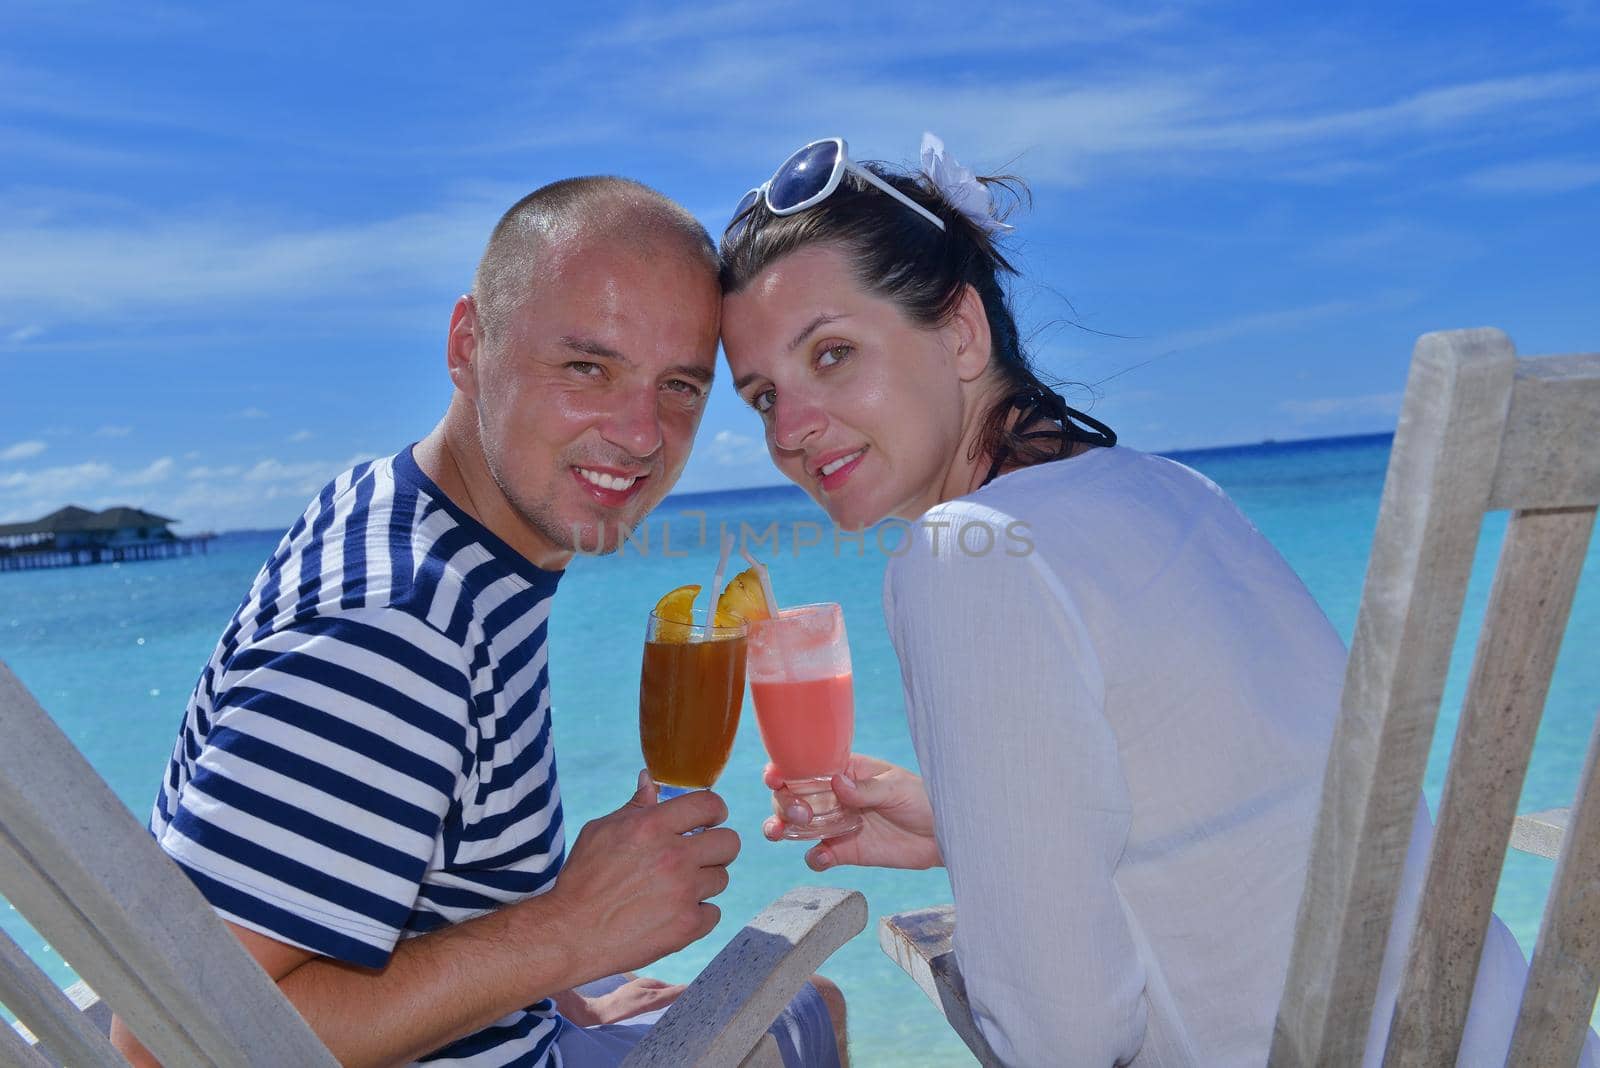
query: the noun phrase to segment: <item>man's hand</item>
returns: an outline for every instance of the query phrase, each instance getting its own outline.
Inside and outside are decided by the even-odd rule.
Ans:
[[[605,994],[590,998],[571,989],[553,995],[558,1010],[564,1018],[581,1027],[598,1026],[632,1018],[643,1013],[667,1007],[687,988],[682,984],[673,984],[647,977],[630,976],[629,981]]]
[[[709,791],[696,791],[657,804],[655,786],[642,771],[637,792],[622,808],[583,826],[553,887],[545,897],[571,917],[591,941],[584,950],[584,971],[572,985],[644,966],[707,935],[719,920],[721,911],[706,900],[723,892],[729,881],[727,868],[741,848],[736,832],[720,826],[729,814],[723,799]]]
[[[845,772],[832,778],[832,787],[842,806],[859,810],[863,817],[863,826],[849,834],[821,841],[807,852],[805,860],[813,870],[822,871],[840,864],[916,869],[942,866],[943,861],[934,833],[932,809],[920,777],[903,768],[864,754],[851,754]],[[784,788],[784,779],[770,762],[764,770],[764,782],[773,792],[774,815],[765,821],[762,832],[770,840],[781,841],[786,822],[801,826],[813,816],[807,805]]]

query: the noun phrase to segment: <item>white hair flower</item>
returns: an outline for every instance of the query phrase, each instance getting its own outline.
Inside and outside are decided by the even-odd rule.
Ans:
[[[995,218],[993,197],[988,187],[978,179],[973,171],[947,154],[943,140],[931,132],[924,132],[921,148],[921,170],[946,202],[986,233],[1009,231],[1014,228]]]

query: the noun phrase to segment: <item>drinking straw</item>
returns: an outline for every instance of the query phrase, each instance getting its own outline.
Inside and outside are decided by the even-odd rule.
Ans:
[[[771,619],[777,619],[779,614],[779,607],[766,565],[757,560],[749,550],[747,546],[741,545],[740,550],[743,558],[756,573],[758,579],[768,615]]]
[[[710,626],[715,626],[715,615],[718,600],[720,596],[723,579],[732,548],[734,538],[733,533],[723,530],[719,558],[710,587],[710,599],[707,609],[707,621]]]

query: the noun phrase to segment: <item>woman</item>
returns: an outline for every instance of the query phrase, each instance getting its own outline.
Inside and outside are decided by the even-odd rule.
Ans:
[[[1118,446],[1110,429],[1070,409],[1030,369],[1003,283],[1015,272],[1000,250],[988,185],[949,159],[930,135],[920,176],[855,165],[838,138],[805,146],[741,204],[724,239],[723,343],[740,396],[760,413],[773,461],[847,530],[894,516],[911,523],[909,549],[889,563],[883,596],[923,778],[859,754],[835,788],[867,815],[860,833],[814,847],[809,863],[947,868],[960,918],[955,944],[978,1025],[1002,1061],[1018,1064],[1257,1065],[1264,1063],[1284,977],[1346,655],[1339,638],[1289,567],[1213,484],[1180,464]],[[1495,921],[1482,970],[1461,1063],[1502,1061],[1525,965],[1508,931]],[[1403,948],[1391,942],[1368,1058],[1379,1058]],[[1420,815],[1396,930],[1403,930],[1415,901],[1429,831]],[[809,813],[780,790],[774,807],[797,824]]]

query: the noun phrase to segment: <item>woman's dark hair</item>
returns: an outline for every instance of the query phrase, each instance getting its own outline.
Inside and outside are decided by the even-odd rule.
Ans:
[[[772,263],[795,250],[817,244],[837,247],[846,255],[858,283],[866,290],[895,303],[912,322],[930,328],[946,323],[959,304],[967,284],[972,286],[982,301],[992,338],[992,369],[1005,387],[999,401],[986,413],[969,459],[985,455],[992,459],[985,483],[1008,464],[1025,466],[1063,458],[1075,442],[1114,446],[1117,437],[1109,427],[1067,406],[1062,397],[1038,377],[1024,348],[1003,282],[1018,273],[989,234],[947,203],[925,180],[895,173],[877,164],[864,164],[885,181],[944,220],[945,231],[850,173],[843,176],[840,187],[823,202],[792,215],[775,216],[761,200],[732,222],[723,239],[721,280],[724,293],[738,292]],[[1022,201],[1028,189],[1018,178],[998,177],[979,180]]]

